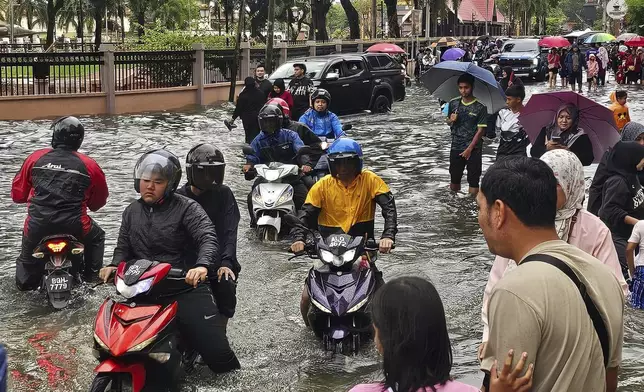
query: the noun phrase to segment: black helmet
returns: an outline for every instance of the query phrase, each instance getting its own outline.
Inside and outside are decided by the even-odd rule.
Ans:
[[[140,179],[150,180],[155,174],[168,181],[168,184],[164,196],[166,198],[172,195],[176,190],[181,179],[182,173],[179,159],[169,151],[162,149],[147,152],[140,157],[135,166],[134,171],[134,187],[137,192],[140,192]]]
[[[260,129],[267,134],[271,135],[278,131],[282,127],[283,121],[283,113],[281,109],[278,105],[268,104],[263,106],[259,113],[258,118]]]
[[[61,147],[62,146],[70,148],[77,151],[80,147],[84,138],[84,127],[80,121],[75,117],[71,116],[67,116],[57,119],[52,123],[51,128],[53,131],[51,144],[53,148]]]
[[[193,147],[188,153],[186,159],[186,172],[189,185],[194,186],[201,190],[208,190],[213,188],[215,184],[222,184],[225,170],[225,164],[224,157],[221,151],[212,145],[203,143]]]
[[[329,92],[325,89],[317,89],[312,93],[311,97],[311,101],[314,103],[316,99],[323,99],[327,102],[327,107],[330,106],[331,102],[331,96]]]

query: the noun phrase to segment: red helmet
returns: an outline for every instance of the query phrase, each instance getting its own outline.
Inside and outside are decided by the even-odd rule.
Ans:
[[[280,98],[275,97],[268,100],[267,105],[271,105],[269,104],[276,105],[280,107],[281,107],[283,113],[286,118],[290,118],[290,109],[286,101]]]

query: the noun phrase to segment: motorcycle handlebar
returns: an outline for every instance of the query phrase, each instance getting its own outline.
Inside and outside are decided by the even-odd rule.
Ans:
[[[186,277],[186,272],[182,269],[175,268],[171,268],[167,276],[170,278],[177,278],[181,279]]]

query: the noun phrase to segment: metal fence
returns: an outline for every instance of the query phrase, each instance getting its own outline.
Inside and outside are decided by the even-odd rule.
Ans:
[[[284,40],[280,42],[286,42],[288,47],[295,46],[306,46],[307,42],[308,41],[302,40]]]
[[[333,45],[317,45],[316,48],[316,56],[320,56],[332,54],[336,53],[336,48],[335,44]]]
[[[292,59],[300,57],[304,57],[309,56],[310,52],[308,46],[303,46],[305,47],[297,47],[289,48],[287,51],[287,59]]]
[[[22,43],[10,44],[7,42],[0,42],[0,53],[27,53],[58,52],[66,53],[69,52],[95,52],[96,50],[95,44],[89,43],[61,43],[57,42],[52,45],[48,51],[44,43]]]
[[[122,91],[185,86],[193,85],[193,64],[195,60],[192,51],[164,51],[162,52],[114,52],[115,76],[115,85],[116,91]]]
[[[358,52],[358,44],[356,43],[342,43],[342,52],[345,53],[354,53]]]
[[[231,78],[231,71],[232,71],[235,54],[234,48],[229,50],[208,50],[204,51],[204,82],[207,84],[225,82],[229,82]],[[242,76],[240,70],[241,60],[241,56],[238,56],[239,60],[236,76],[236,80],[242,80]]]
[[[249,68],[251,75],[253,75],[257,66],[261,65],[268,66],[266,62],[266,48],[250,48],[250,59]],[[280,52],[280,48],[273,48],[272,58],[270,70],[275,70],[279,66]]]
[[[96,52],[94,53],[0,53],[0,96],[13,96],[47,94],[64,94],[101,92],[101,68],[103,64],[103,53]]]

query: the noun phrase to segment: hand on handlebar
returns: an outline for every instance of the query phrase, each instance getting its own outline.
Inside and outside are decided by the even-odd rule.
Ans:
[[[227,267],[220,267],[217,272],[218,278],[218,280],[220,283],[225,276],[225,280],[229,280],[229,279],[234,281],[236,277],[233,271]]]
[[[303,252],[305,248],[305,243],[302,241],[295,241],[291,246],[291,251],[296,254]]]
[[[111,276],[116,272],[117,268],[118,267],[112,266],[108,266],[101,268],[99,272],[99,278],[104,282],[102,283],[107,283]]]
[[[242,168],[244,173],[247,173],[252,167],[252,165],[248,164],[245,165],[244,164]]]
[[[393,246],[394,242],[391,238],[382,238],[379,242],[379,252],[385,254],[390,252]]]
[[[304,174],[311,172],[312,169],[311,166],[307,165],[303,165],[301,169],[303,173],[306,173]]]
[[[202,281],[206,281],[208,270],[204,267],[197,267],[189,270],[186,275],[185,281],[186,283],[195,287]]]

